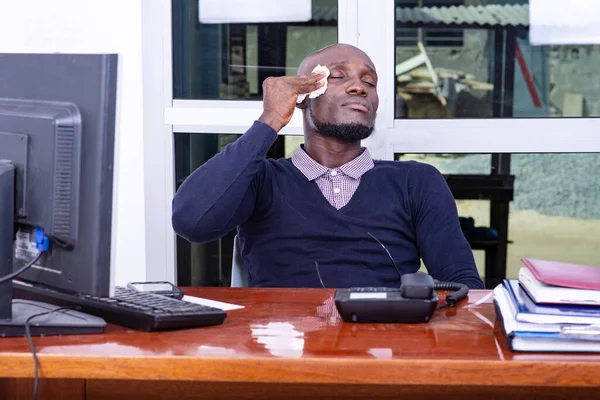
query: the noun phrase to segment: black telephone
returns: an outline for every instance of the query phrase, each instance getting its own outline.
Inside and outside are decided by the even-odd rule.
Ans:
[[[450,290],[455,291],[446,296],[447,306],[454,306],[457,301],[465,297],[468,293],[468,286],[461,284],[448,282],[434,283],[431,275],[412,273],[401,275],[401,288],[381,287],[359,287],[336,290],[334,298],[337,310],[345,322],[392,323],[415,323],[428,322],[436,309],[438,302],[437,290]]]

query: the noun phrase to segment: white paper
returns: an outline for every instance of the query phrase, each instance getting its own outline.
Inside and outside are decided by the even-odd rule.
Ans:
[[[199,0],[199,21],[204,24],[241,23],[273,23],[306,22],[312,20],[312,4],[311,0],[301,0],[287,1],[283,6],[281,0]]]
[[[324,85],[322,87],[307,94],[298,94],[297,99],[297,104],[302,103],[307,96],[312,99],[318,97],[326,92],[327,88],[327,80],[330,74],[330,70],[325,66],[317,65],[312,71],[313,73],[318,72],[324,72],[326,76],[319,81],[324,81]]]
[[[207,306],[223,309],[221,310],[226,311],[244,308],[244,306],[221,302],[202,298],[192,296],[184,295],[182,299],[184,301]]]
[[[532,45],[577,45],[600,44],[600,0],[529,0],[529,17],[530,21],[529,34],[529,40]]]

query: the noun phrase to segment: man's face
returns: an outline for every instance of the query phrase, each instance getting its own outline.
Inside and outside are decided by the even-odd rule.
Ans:
[[[300,69],[300,73],[308,75],[317,64],[324,65],[330,69],[327,91],[322,95],[314,99],[305,99],[306,113],[305,117],[315,130],[325,135],[337,137],[336,129],[346,132],[344,137],[336,138],[347,141],[354,141],[363,139],[369,135],[373,129],[379,102],[377,92],[377,76],[373,63],[362,51],[350,46],[334,46],[312,56],[304,62]]]

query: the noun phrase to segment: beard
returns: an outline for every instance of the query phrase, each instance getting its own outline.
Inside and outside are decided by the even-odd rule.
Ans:
[[[356,123],[325,123],[317,119],[311,111],[311,115],[314,125],[318,132],[324,136],[330,137],[346,143],[352,143],[367,139],[372,133],[375,127]]]

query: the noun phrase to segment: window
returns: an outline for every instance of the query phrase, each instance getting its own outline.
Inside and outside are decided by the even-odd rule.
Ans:
[[[199,22],[199,0],[173,0],[173,83],[174,99],[262,99],[262,82],[267,77],[294,74],[300,62],[308,53],[337,42],[337,0],[312,0],[313,19],[305,23],[218,24],[204,24]]]
[[[404,42],[396,44],[396,118],[535,118],[558,117],[595,117],[600,115],[600,81],[598,77],[600,46],[531,46],[528,39],[529,13],[527,0],[474,0],[457,7],[449,7],[447,2],[436,2],[434,6],[425,1],[397,2],[413,4],[411,11],[397,12],[397,26],[426,31],[435,26],[438,31],[423,35],[421,40],[411,45]],[[461,30],[461,46],[439,45],[451,37],[441,33],[450,28]]]
[[[371,57],[378,70],[380,103],[375,134],[365,142],[375,158],[392,160],[395,153],[514,153],[515,196],[519,195],[521,176],[527,172],[518,173],[518,158],[523,154],[539,152],[600,152],[596,117],[600,114],[599,46],[531,46],[528,39],[529,12],[526,0],[399,1],[395,0],[313,0],[312,20],[299,24],[232,24],[212,25],[199,23],[198,0],[173,0],[155,18],[156,32],[162,32],[164,59],[157,63],[157,72],[173,72],[165,80],[164,121],[174,136],[177,149],[172,159],[171,143],[158,140],[150,158],[162,164],[163,171],[170,171],[177,164],[177,178],[180,182],[195,168],[218,152],[227,134],[242,134],[260,112],[261,83],[266,76],[293,73],[305,54],[338,41],[357,45]],[[178,241],[178,271],[186,271],[179,284],[226,284],[230,265],[224,252],[230,252],[228,238],[213,243],[194,246]],[[302,133],[301,119],[293,118],[271,150],[274,157],[290,156],[302,138],[293,136]],[[515,211],[520,201],[512,201],[510,207],[508,257],[509,271],[517,253],[511,253],[518,245]],[[436,157],[435,162],[470,160],[474,157],[484,158],[480,172],[491,173],[492,156],[445,156]],[[598,237],[593,224],[581,220],[582,240]],[[173,188],[167,172],[165,204],[170,204]],[[559,185],[564,191],[544,194],[544,201],[561,198],[568,190]],[[458,200],[459,207],[475,204],[480,208],[486,201]],[[161,225],[166,235],[171,233],[170,216],[165,216]],[[158,202],[150,207],[160,213],[168,207]],[[162,245],[164,235],[154,234],[156,245]],[[486,211],[474,223],[484,226]],[[573,249],[569,261],[582,261]],[[569,234],[540,230],[539,235]],[[598,245],[588,241],[586,249],[598,249]],[[407,19],[401,8],[413,10]],[[553,154],[540,154],[538,159],[551,158]],[[573,154],[569,160],[574,160],[586,154]],[[474,17],[483,12],[484,21]],[[578,201],[595,197],[587,194]],[[549,250],[540,257],[553,256]],[[163,19],[171,18],[171,24],[166,24]],[[481,250],[475,253],[483,261]]]
[[[260,105],[251,100],[262,100],[262,83],[267,77],[295,74],[300,62],[307,54],[337,42],[337,25],[338,0],[312,0],[312,19],[304,23],[218,24],[204,24],[199,22],[199,0],[172,0],[172,27],[173,103],[179,111],[187,109],[206,111],[212,107],[230,107],[212,124],[202,118],[203,127],[186,123],[174,124],[175,168],[176,189],[197,168],[223,149],[225,145],[237,139],[242,131],[230,128],[229,123],[246,126],[239,116],[247,110],[252,119],[260,116]],[[231,259],[234,231],[219,240],[203,244],[192,244],[177,237],[177,284],[182,285],[209,286],[228,286],[230,281]],[[267,156],[275,158],[290,156],[303,138],[280,135]],[[228,100],[220,102],[212,102],[208,100]]]
[[[397,15],[396,32],[396,46],[415,47],[419,41],[423,42],[425,46],[432,47],[459,47],[463,46],[463,30],[450,28],[405,28],[402,17],[406,15],[408,19],[412,19],[412,13],[420,7],[446,7],[463,5],[464,1],[460,0],[396,0]]]
[[[499,155],[481,154],[410,154],[396,155],[396,160],[415,160],[433,165],[445,175],[455,196],[465,235],[472,245],[480,274],[485,277],[485,265],[495,260],[486,260],[486,252],[498,245],[498,241],[506,240],[507,255],[498,254],[500,264],[508,279],[517,279],[522,257],[569,262],[600,267],[600,198],[597,194],[600,183],[600,177],[589,172],[600,170],[600,153],[556,153],[526,154],[504,154],[503,171],[496,171],[492,168]],[[493,183],[510,175],[514,176],[514,184],[506,185],[503,190],[510,192],[512,199],[502,218],[508,221],[507,236],[489,229],[493,223],[493,200],[486,199]],[[483,183],[487,177],[489,182],[474,189],[480,192],[482,200],[473,200],[450,178],[463,175],[479,177]],[[486,279],[489,288],[498,282],[491,283]]]

